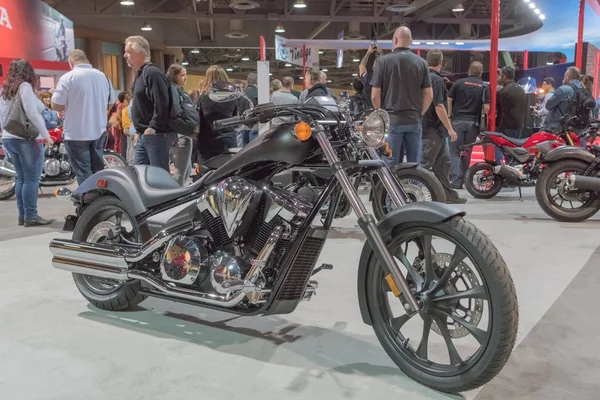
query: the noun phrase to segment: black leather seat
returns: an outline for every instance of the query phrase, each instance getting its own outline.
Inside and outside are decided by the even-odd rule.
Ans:
[[[142,201],[147,209],[179,198],[194,192],[202,188],[206,179],[212,175],[212,170],[191,185],[182,187],[173,179],[169,172],[159,167],[143,165],[134,166]]]
[[[499,137],[501,137],[514,144],[518,146],[522,146],[527,142],[528,138],[522,139],[513,138],[497,132],[493,132],[485,131],[487,132],[483,132],[483,135]]]

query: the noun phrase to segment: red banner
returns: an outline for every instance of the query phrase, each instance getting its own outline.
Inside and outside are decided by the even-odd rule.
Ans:
[[[12,58],[41,59],[41,37],[39,5],[39,0],[0,0],[0,57]]]

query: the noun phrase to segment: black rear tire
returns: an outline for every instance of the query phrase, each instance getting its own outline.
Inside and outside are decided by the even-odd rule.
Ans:
[[[446,222],[434,224],[422,222],[417,222],[397,227],[388,239],[388,246],[391,251],[402,246],[403,240],[419,232],[434,233],[451,241],[465,253],[471,260],[481,278],[481,284],[485,289],[489,304],[488,331],[485,343],[473,356],[463,360],[458,364],[448,365],[446,370],[435,369],[428,361],[418,358],[406,344],[400,343],[397,335],[388,318],[389,305],[383,301],[382,292],[390,291],[385,285],[384,272],[374,253],[368,254],[367,275],[365,284],[367,305],[374,330],[382,346],[393,361],[407,376],[425,385],[444,392],[455,393],[474,389],[483,385],[496,376],[506,363],[514,346],[517,335],[518,321],[518,305],[515,287],[508,269],[503,259],[491,241],[473,225],[460,217],[456,217]],[[431,311],[424,311],[426,317]]]
[[[446,203],[446,196],[442,185],[438,178],[431,172],[420,167],[412,168],[403,168],[399,165],[390,169],[397,180],[407,193],[411,202],[418,201],[433,201]],[[381,220],[389,211],[387,205],[387,192],[381,181],[378,181],[373,189],[372,205],[375,216],[377,220]]]
[[[503,186],[505,180],[501,176],[494,174],[493,170],[494,166],[492,164],[483,162],[484,163],[478,163],[473,165],[467,170],[465,182],[465,188],[474,198],[483,199],[489,199],[494,197],[499,193]],[[476,179],[476,174],[483,171],[490,171],[492,177],[487,179],[493,179],[492,185],[487,190],[482,190],[475,187],[473,180]]]
[[[536,198],[539,205],[546,214],[555,220],[562,222],[569,222],[571,223],[584,221],[594,216],[600,209],[600,198],[597,191],[583,191],[589,194],[590,198],[581,208],[575,209],[564,208],[554,202],[550,193],[550,189],[555,183],[555,179],[559,173],[569,171],[584,173],[590,165],[582,161],[568,159],[548,165],[541,173],[537,181],[535,189]]]
[[[110,289],[111,282],[103,282],[107,287],[105,291],[101,290],[103,285],[98,279],[80,274],[73,273],[73,278],[77,287],[80,292],[91,304],[100,309],[112,311],[120,311],[130,309],[145,300],[146,296],[140,294],[141,282],[137,280],[131,280],[120,283],[114,280],[114,290]],[[128,216],[133,226],[133,238],[136,242],[140,241],[139,227],[135,223],[135,218],[129,217],[121,201],[115,197],[111,196],[103,196],[96,200],[85,209],[78,220],[73,233],[72,240],[86,242],[92,229],[100,223],[105,221],[116,213],[121,213],[125,216]]]
[[[104,153],[104,160],[105,168],[116,168],[129,166],[127,161],[122,155],[110,150],[105,150]],[[107,162],[107,156],[110,160],[111,157],[114,161],[115,162]]]

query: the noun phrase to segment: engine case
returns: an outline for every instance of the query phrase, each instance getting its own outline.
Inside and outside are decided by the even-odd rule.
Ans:
[[[244,279],[251,266],[246,261],[241,258],[230,255],[224,252],[219,251],[211,257],[211,266],[210,283],[215,291],[220,294],[226,294],[230,292],[222,286],[224,281],[233,280],[240,280]]]
[[[201,284],[209,272],[209,257],[208,252],[202,240],[196,237],[180,236],[176,236],[170,241],[164,254],[160,266],[161,270],[161,274],[164,280],[186,285],[192,285]]]
[[[55,176],[59,175],[62,171],[61,170],[61,162],[55,158],[49,158],[51,159],[46,159],[44,163],[44,171],[46,175],[51,176]]]

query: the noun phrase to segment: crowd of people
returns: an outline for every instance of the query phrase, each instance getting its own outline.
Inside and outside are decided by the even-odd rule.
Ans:
[[[3,127],[3,144],[14,163],[17,174],[16,193],[19,225],[36,226],[51,223],[37,214],[37,194],[44,156],[43,143],[52,144],[48,131],[62,125],[65,148],[79,184],[104,167],[103,152],[106,147],[120,154],[132,165],[151,165],[171,171],[179,184],[186,185],[195,162],[202,162],[232,148],[245,146],[258,137],[258,125],[216,132],[212,127],[213,121],[239,115],[258,104],[257,74],[251,72],[244,87],[245,97],[231,102],[214,102],[209,95],[214,82],[230,81],[226,71],[218,65],[210,66],[199,89],[184,92],[187,76],[186,68],[179,64],[172,64],[165,73],[150,61],[150,45],[143,36],[133,36],[126,39],[124,59],[136,74],[131,92],[122,92],[115,98],[112,84],[105,74],[92,66],[82,50],[72,50],[67,58],[72,70],[62,76],[52,92],[37,92],[39,82],[31,65],[26,60],[15,60],[11,64],[0,94],[0,114]],[[489,84],[482,80],[483,65],[475,60],[470,66],[467,77],[450,84],[441,74],[444,54],[439,50],[428,51],[426,61],[411,50],[412,34],[408,27],[399,27],[394,34],[392,52],[384,55],[381,49],[370,47],[359,65],[359,78],[353,83],[354,93],[350,102],[351,113],[357,114],[371,108],[387,110],[391,122],[388,144],[392,154],[387,161],[392,165],[406,161],[420,164],[433,172],[442,183],[449,203],[465,203],[456,190],[463,187],[463,178],[469,165],[469,157],[461,157],[462,146],[473,143],[485,125],[490,103]],[[562,117],[570,113],[572,100],[580,89],[591,93],[593,78],[583,75],[575,66],[566,70],[562,86],[557,89],[553,78],[545,78],[542,87],[547,94],[543,103],[536,111],[546,128],[555,129],[560,125]],[[497,130],[510,137],[520,137],[527,111],[525,91],[515,81],[515,68],[505,67],[499,72]],[[305,76],[306,91],[294,91],[295,80],[289,76],[272,80],[270,85],[271,101],[277,105],[302,103],[316,96],[334,96],[327,86],[327,74],[317,69],[309,69]],[[173,87],[195,104],[200,117],[199,134],[195,140],[170,128],[170,107]],[[21,133],[10,132],[8,121],[14,113],[16,103],[22,104],[23,112],[37,133],[37,140],[26,140]],[[243,87],[241,80],[232,82]],[[272,124],[286,122],[275,119]]]

